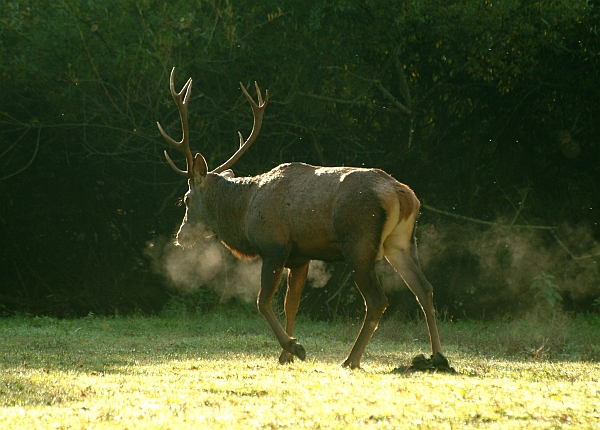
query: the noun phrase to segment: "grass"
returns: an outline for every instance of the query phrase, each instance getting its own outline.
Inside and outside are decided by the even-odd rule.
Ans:
[[[300,320],[296,331],[308,352],[308,360],[281,367],[277,361],[279,349],[265,321],[257,314],[244,312],[237,316],[221,314],[170,319],[155,317],[97,318],[65,320],[20,317],[0,320],[0,428],[39,429],[76,429],[301,428],[600,428],[600,321],[593,319],[557,317],[544,323],[531,319],[501,322],[442,322],[440,327],[448,358],[459,374],[395,374],[391,372],[397,366],[409,364],[412,357],[428,350],[427,335],[423,321],[401,322],[391,319],[383,323],[368,347],[362,370],[352,371],[340,367],[360,326],[357,321],[329,324]]]

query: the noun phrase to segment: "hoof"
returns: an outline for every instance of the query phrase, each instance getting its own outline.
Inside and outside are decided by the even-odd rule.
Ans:
[[[441,353],[437,352],[439,353],[437,353],[431,357],[431,364],[436,368],[446,368],[454,370],[450,367],[448,359]]]
[[[293,362],[293,356],[297,356],[300,360],[304,361],[306,357],[306,352],[303,346],[299,343],[298,343],[296,339],[292,338],[286,345],[282,345],[284,349],[280,355],[279,360],[280,364],[284,364]]]
[[[347,360],[342,363],[342,367],[348,368],[353,370],[356,369],[360,369],[360,362],[356,363],[351,360],[348,358]]]
[[[301,344],[297,343],[294,343],[291,347],[293,355],[297,356],[300,360],[304,361],[306,358],[306,352],[304,348]]]
[[[290,364],[294,362],[294,355],[284,350],[283,350],[280,355],[279,358],[279,362],[281,365]]]

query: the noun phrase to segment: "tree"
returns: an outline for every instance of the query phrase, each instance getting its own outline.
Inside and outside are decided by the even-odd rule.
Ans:
[[[272,94],[260,139],[236,165],[237,175],[257,174],[286,161],[381,167],[412,186],[425,204],[489,222],[499,219],[514,223],[537,223],[549,226],[587,222],[598,241],[599,179],[597,133],[599,48],[596,3],[578,0],[485,2],[470,0],[448,2],[413,0],[399,2],[366,0],[234,2],[186,1],[83,2],[28,0],[0,4],[1,126],[0,177],[2,239],[0,293],[7,307],[57,313],[161,308],[168,293],[163,279],[153,273],[144,254],[145,243],[158,234],[170,235],[180,220],[181,211],[173,204],[185,188],[161,158],[165,145],[154,125],[158,119],[174,137],[179,133],[178,117],[167,88],[170,68],[178,66],[178,79],[194,76],[194,97],[190,106],[192,144],[214,167],[230,156],[237,146],[237,130],[246,131],[252,121],[237,83],[257,81]],[[425,210],[421,225],[440,223],[438,214]]]

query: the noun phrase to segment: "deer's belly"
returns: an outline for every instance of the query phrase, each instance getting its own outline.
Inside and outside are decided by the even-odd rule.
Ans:
[[[295,241],[292,245],[290,255],[288,259],[289,263],[313,260],[329,261],[330,262],[343,260],[339,245],[333,241],[326,240],[326,238],[322,238],[313,237],[312,240],[306,240],[310,237],[300,241]]]

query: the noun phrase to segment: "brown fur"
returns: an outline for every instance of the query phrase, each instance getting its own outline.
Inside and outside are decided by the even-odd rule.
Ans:
[[[358,369],[364,351],[388,303],[375,273],[375,260],[385,257],[403,278],[421,305],[426,317],[433,354],[442,353],[433,306],[433,289],[420,270],[414,235],[414,227],[420,204],[412,190],[381,170],[346,167],[316,167],[301,163],[283,164],[266,173],[253,177],[235,178],[229,169],[257,137],[268,100],[268,92],[263,103],[257,84],[259,104],[255,103],[242,85],[242,90],[253,110],[254,124],[251,134],[244,143],[240,133],[240,148],[223,164],[210,173],[202,154],[191,155],[187,115],[192,82],[190,78],[180,92],[174,92],[174,68],[170,80],[171,93],[179,109],[183,131],[183,138],[178,143],[170,138],[159,125],[160,132],[171,145],[186,155],[187,171],[178,169],[165,151],[166,159],[175,171],[188,179],[189,189],[185,197],[186,213],[177,235],[178,244],[190,245],[209,234],[215,234],[239,258],[262,257],[261,284],[257,304],[283,349],[279,359],[282,364],[292,362],[294,356],[305,359],[305,348],[293,338],[294,322],[311,260],[345,261],[351,269],[354,281],[365,301],[366,313],[363,325],[344,366]],[[282,328],[271,307],[271,302],[285,266],[289,269],[285,306],[286,330]]]
[[[190,182],[190,189],[186,197],[187,212],[178,235],[179,244],[189,245],[199,238],[197,231],[213,231],[238,258],[263,257],[263,271],[258,307],[270,324],[283,349],[280,362],[290,362],[294,355],[304,358],[304,349],[291,335],[301,290],[305,283],[307,266],[311,260],[344,261],[352,268],[357,286],[365,298],[367,313],[361,332],[345,364],[351,368],[359,367],[363,351],[387,305],[387,300],[374,273],[374,262],[385,255],[415,293],[423,306],[430,326],[433,353],[440,352],[431,299],[431,287],[420,271],[413,239],[414,225],[420,203],[410,188],[400,183],[381,170],[345,167],[317,167],[301,163],[281,164],[267,173],[252,177],[237,178],[211,173]],[[283,330],[272,312],[270,304],[284,266],[290,269],[286,306],[287,330]]]

